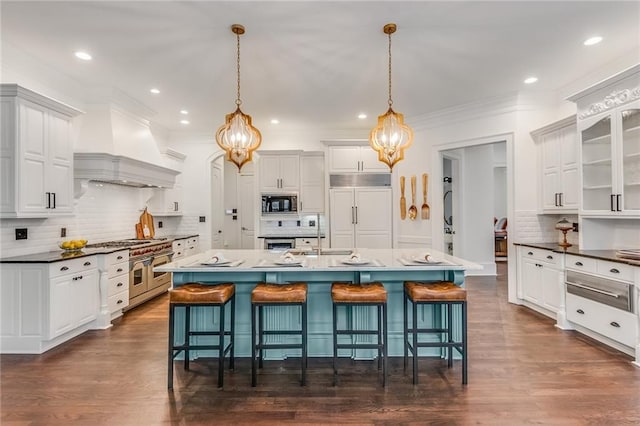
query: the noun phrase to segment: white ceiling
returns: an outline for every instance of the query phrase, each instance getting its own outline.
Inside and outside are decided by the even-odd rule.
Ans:
[[[393,108],[410,118],[452,106],[524,90],[523,78],[534,75],[540,79],[531,89],[546,91],[558,89],[628,52],[640,52],[640,2],[588,1],[439,2],[425,1],[346,1],[170,2],[164,1],[32,2],[1,1],[1,40],[44,62],[90,88],[103,87],[118,88],[157,112],[153,120],[170,130],[181,130],[179,109],[189,109],[190,130],[213,133],[235,106],[235,36],[229,26],[238,22],[247,28],[241,39],[241,58],[243,111],[253,116],[257,128],[269,127],[271,118],[278,118],[282,129],[315,126],[342,128],[370,128],[387,107],[387,39],[381,28],[388,22],[395,22],[399,29],[393,36]],[[605,37],[603,43],[587,48],[581,42],[595,34]],[[72,56],[77,49],[89,50],[94,59],[87,63]],[[163,91],[159,96],[148,93],[153,85]],[[366,120],[356,119],[359,112],[369,114]]]

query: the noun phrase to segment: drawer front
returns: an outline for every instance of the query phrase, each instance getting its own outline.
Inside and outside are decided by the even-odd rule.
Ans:
[[[561,254],[556,253],[549,250],[538,249],[529,247],[522,247],[522,254],[523,258],[528,259],[526,258],[533,259],[545,262],[550,265],[559,265],[560,263]]]
[[[184,250],[183,249],[179,249],[181,250],[174,251],[174,256],[173,254],[172,260],[176,260],[181,258],[185,256]]]
[[[566,255],[566,268],[589,273],[597,273],[596,259],[579,256],[571,255]]]
[[[123,262],[128,262],[129,260],[129,251],[127,250],[124,250],[116,252],[107,254],[106,257],[106,262],[104,262],[108,265],[111,265]]]
[[[597,260],[597,273],[601,275],[606,277],[624,281],[633,282],[634,278],[634,266],[629,265],[615,262],[610,262],[601,260]]]
[[[635,346],[636,327],[637,317],[631,313],[622,311],[572,294],[566,294],[566,308],[568,320],[598,333],[611,339],[631,347]]]
[[[129,293],[127,288],[127,290],[109,297],[108,300],[108,308],[110,313],[115,312],[124,308],[129,305]]]
[[[187,240],[187,244],[190,246],[197,245],[198,243],[198,237],[192,237],[188,239]]]
[[[186,240],[184,239],[180,239],[182,240],[174,240],[172,244],[172,249],[174,252],[181,251],[183,250],[186,245]]]
[[[129,281],[129,277],[127,273],[127,275],[121,275],[117,277],[110,278],[108,282],[108,296],[112,296],[125,290],[128,290]]]
[[[124,274],[128,275],[129,270],[129,266],[128,262],[123,262],[125,263],[111,264],[108,267],[108,277],[110,278],[117,277]]]
[[[97,268],[97,256],[87,256],[80,258],[57,262],[53,262],[49,267],[49,273],[51,278],[68,274],[73,274],[86,271]]]

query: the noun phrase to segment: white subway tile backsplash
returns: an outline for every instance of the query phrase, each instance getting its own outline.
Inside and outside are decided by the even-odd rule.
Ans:
[[[540,215],[535,210],[531,211],[520,210],[515,212],[515,226],[508,226],[509,239],[514,242],[525,243],[562,241],[562,233],[555,229],[555,224],[564,217],[571,222],[578,222],[578,215]],[[567,235],[567,240],[573,244],[577,244],[578,238],[578,234],[570,231]]]

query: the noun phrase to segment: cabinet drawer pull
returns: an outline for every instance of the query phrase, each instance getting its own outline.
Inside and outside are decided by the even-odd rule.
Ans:
[[[122,304],[123,303],[123,299],[122,301],[121,299],[117,301],[117,304]]]
[[[618,328],[620,328],[620,324],[614,321],[613,321],[609,324],[612,326]]]
[[[60,268],[60,271],[65,271],[69,269],[67,266],[64,266]]]
[[[578,261],[579,262],[575,262],[576,267],[577,266],[581,266],[579,267],[583,266],[583,263]]]
[[[123,256],[119,255],[118,257],[117,255],[117,260],[122,260],[123,258]]]
[[[620,271],[618,269],[614,268],[610,269],[610,272],[613,273],[620,273]]]
[[[531,252],[526,253],[531,256],[532,254],[533,256],[533,252],[529,251]]]
[[[91,264],[92,263],[88,261],[84,263],[83,266],[90,266]]]
[[[584,311],[581,309],[577,309],[576,312],[580,314],[584,314]]]
[[[552,255],[548,255],[546,258],[550,260],[554,259],[553,258],[553,256]]]
[[[78,278],[78,280],[84,279],[83,278],[83,277],[81,274]]]
[[[121,283],[120,281],[117,285],[117,287],[122,287],[123,285],[122,281]]]
[[[612,194],[610,196],[610,211],[616,211],[615,207],[614,206],[615,200],[615,196],[616,195]]]
[[[118,272],[123,272],[123,269],[122,268],[118,268],[117,271]]]

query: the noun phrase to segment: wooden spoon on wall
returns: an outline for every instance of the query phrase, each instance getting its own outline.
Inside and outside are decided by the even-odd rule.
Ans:
[[[424,221],[430,218],[430,208],[427,202],[427,192],[428,176],[425,172],[422,176],[423,196],[423,203],[421,207],[421,217]]]
[[[417,208],[415,204],[416,190],[416,176],[412,174],[411,179],[411,184],[412,200],[412,204],[409,208],[408,212],[410,221],[411,220],[415,220],[417,216]]]
[[[400,179],[400,189],[401,193],[400,204],[400,214],[401,220],[405,220],[406,218],[406,199],[404,193],[405,195],[405,176],[401,176]]]

